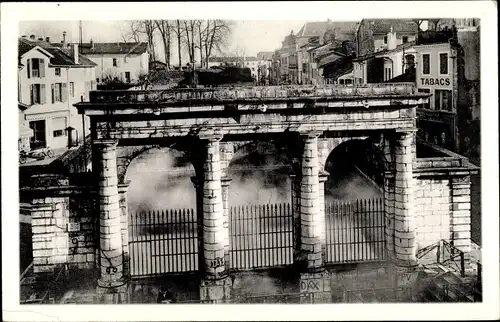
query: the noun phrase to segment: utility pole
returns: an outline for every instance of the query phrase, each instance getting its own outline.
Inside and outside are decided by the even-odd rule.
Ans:
[[[82,22],[80,19],[79,24],[79,53],[81,53],[81,49],[83,40],[83,35],[82,37],[83,31]]]

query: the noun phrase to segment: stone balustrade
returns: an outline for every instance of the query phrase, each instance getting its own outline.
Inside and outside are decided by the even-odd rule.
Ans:
[[[415,86],[411,83],[399,83],[397,84],[370,84],[350,86],[336,85],[332,85],[314,86],[310,85],[302,86],[266,86],[244,87],[229,87],[194,89],[140,90],[125,90],[114,91],[110,90],[94,91],[90,92],[90,101],[93,103],[124,103],[147,102],[164,102],[208,100],[227,101],[242,99],[282,99],[305,98],[338,97],[362,97],[385,96],[420,95],[416,91]]]

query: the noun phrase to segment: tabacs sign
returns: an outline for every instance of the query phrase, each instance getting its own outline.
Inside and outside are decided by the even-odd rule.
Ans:
[[[432,86],[450,86],[451,84],[450,79],[448,78],[421,78],[421,85]]]

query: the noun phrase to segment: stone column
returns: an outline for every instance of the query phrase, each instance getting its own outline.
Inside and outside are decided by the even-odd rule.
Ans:
[[[98,290],[99,301],[103,301],[106,303],[117,303],[127,301],[126,294],[126,283],[123,277],[123,251],[121,231],[121,214],[119,202],[116,159],[116,146],[117,142],[113,140],[100,140],[93,143],[96,147],[98,153],[95,157],[99,158],[100,162],[99,167],[99,202],[100,224],[100,277],[98,280]]]
[[[301,250],[305,255],[307,263],[306,266],[308,271],[320,271],[323,267],[323,259],[321,249],[321,206],[319,190],[319,181],[318,142],[318,133],[305,134],[302,159],[300,198],[301,234]]]
[[[300,213],[300,175],[290,174],[291,184],[291,208],[293,220],[293,235],[294,241],[293,239],[294,258],[294,262],[298,262],[298,256],[300,252],[301,239],[300,226],[301,228]]]
[[[394,183],[394,175],[387,170],[384,179],[384,198],[385,220],[385,236],[387,257],[390,259],[394,259],[395,254],[394,245],[394,194],[395,190]]]
[[[326,258],[326,224],[325,201],[325,184],[328,179],[329,173],[326,171],[319,171],[319,189],[320,221],[321,219],[320,225],[321,229],[320,231],[321,245],[321,249],[323,260],[327,259]]]
[[[204,173],[203,192],[203,237],[204,275],[200,287],[200,299],[204,302],[218,303],[226,301],[230,299],[230,284],[226,278],[228,275],[228,268],[225,262],[224,253],[227,230],[224,229],[224,218],[221,177],[219,142],[222,137],[211,137],[206,140],[206,151],[204,165],[203,169]]]
[[[413,206],[414,197],[413,192],[414,181],[412,168],[413,158],[412,146],[413,142],[413,131],[400,132],[396,142],[395,153],[395,161],[396,171],[395,178],[394,225],[394,234],[395,260],[398,285],[411,283],[415,277],[412,273],[416,268],[418,264],[416,256],[417,247],[416,240],[416,230]]]
[[[224,260],[227,270],[231,269],[230,268],[230,247],[229,224],[229,201],[228,203],[229,195],[229,186],[232,179],[228,177],[224,177],[221,181],[222,187],[222,194],[223,216],[223,223],[225,240],[224,241]]]
[[[455,177],[451,179],[452,202],[451,225],[451,232],[452,234],[451,239],[453,246],[464,252],[464,267],[467,272],[474,267],[471,266],[471,249],[472,251],[470,226],[471,220],[471,185],[470,176]],[[456,262],[459,266],[460,262]]]
[[[204,276],[204,271],[205,265],[204,267],[203,244],[203,178],[194,176],[190,178],[195,187],[196,193],[196,207],[197,229],[197,250],[198,252],[197,265],[200,276]]]
[[[127,194],[130,181],[126,181],[125,183],[118,184],[119,201],[120,209],[121,233],[122,238],[123,256],[123,275],[125,279],[130,279],[130,265],[129,242],[129,232],[128,221],[129,217],[128,210]]]

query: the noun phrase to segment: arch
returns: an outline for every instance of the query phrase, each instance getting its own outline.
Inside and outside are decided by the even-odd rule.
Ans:
[[[264,204],[285,202],[289,202],[291,197],[290,190],[290,160],[286,150],[274,141],[247,141],[243,144],[239,144],[235,146],[234,154],[228,165],[227,174],[232,180],[230,185],[228,202],[232,205],[253,204]]]
[[[136,212],[148,210],[157,210],[185,208],[193,208],[196,203],[196,197],[195,188],[191,181],[191,177],[196,175],[195,167],[188,156],[185,152],[171,147],[159,146],[145,146],[133,149],[130,149],[126,155],[128,156],[126,168],[123,174],[123,180],[130,180],[127,196],[128,209],[132,212]]]
[[[325,191],[325,198],[341,199],[343,198],[352,199],[379,197],[382,191],[384,172],[388,169],[389,165],[385,157],[381,148],[377,146],[375,138],[369,137],[364,138],[352,138],[344,140],[334,147],[329,153],[324,166],[324,170],[330,174]]]

